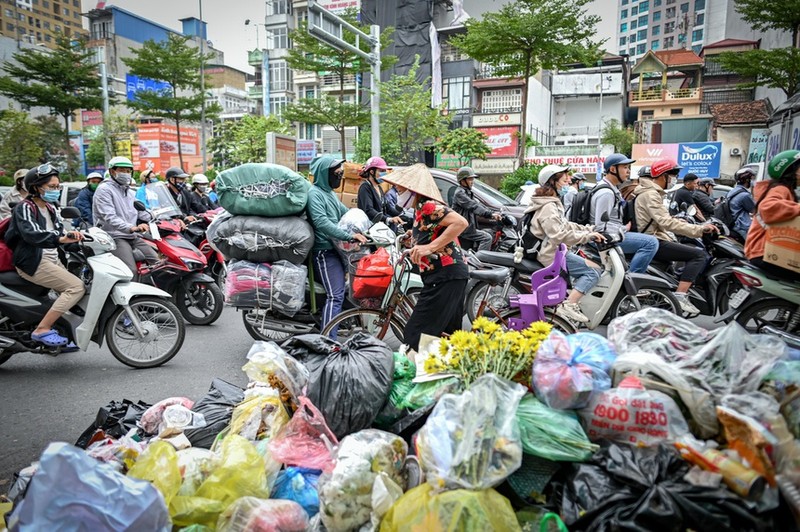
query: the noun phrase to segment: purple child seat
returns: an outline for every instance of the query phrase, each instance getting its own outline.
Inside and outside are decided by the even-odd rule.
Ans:
[[[568,286],[566,272],[566,258],[567,248],[563,243],[557,249],[553,263],[549,266],[536,271],[531,276],[532,294],[513,295],[509,297],[510,308],[520,308],[520,318],[512,318],[508,320],[510,329],[517,330],[524,330],[532,323],[536,321],[545,321],[544,307],[553,307],[561,303],[566,297]]]

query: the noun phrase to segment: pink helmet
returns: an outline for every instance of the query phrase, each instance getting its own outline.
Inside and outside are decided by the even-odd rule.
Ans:
[[[388,166],[384,159],[380,157],[372,157],[367,160],[362,171],[366,172],[373,168],[376,168],[380,170],[387,170]]]

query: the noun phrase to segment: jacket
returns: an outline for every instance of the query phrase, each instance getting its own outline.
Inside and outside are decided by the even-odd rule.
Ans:
[[[493,214],[492,211],[483,206],[480,202],[475,199],[473,191],[459,185],[454,192],[452,209],[466,219],[469,225],[469,231],[473,231],[478,228],[476,218],[478,217],[487,218],[491,218]]]
[[[734,230],[744,239],[746,239],[752,220],[752,214],[755,212],[756,204],[752,195],[749,190],[742,185],[738,184],[728,192],[727,197],[731,214],[734,220]]]
[[[533,196],[530,201],[530,205],[524,213],[534,213],[530,225],[529,229],[533,235],[542,240],[542,246],[537,255],[538,260],[544,267],[552,264],[558,246],[562,243],[569,247],[580,244],[587,243],[593,230],[592,226],[582,225],[567,220],[564,208],[560,198],[553,196]]]
[[[368,180],[364,180],[361,184],[358,190],[357,201],[358,208],[364,211],[371,222],[374,223],[382,222],[387,223],[389,217],[398,216],[402,211],[396,207],[393,208],[389,205],[385,195],[381,190],[380,194]]]
[[[196,195],[186,187],[185,187],[176,193],[168,185],[168,189],[182,213],[184,217],[192,216],[196,216],[208,210],[200,201]]]
[[[43,248],[59,248],[59,239],[63,234],[63,225],[53,205],[48,203],[46,207],[49,212],[55,228],[51,231],[46,230],[46,220],[32,199],[26,199],[21,202],[13,209],[11,221],[5,236],[8,246],[13,249],[13,261],[14,265],[28,275],[33,277],[42,259]]]
[[[691,191],[684,186],[678,189],[674,192],[672,200],[669,206],[669,214],[673,216],[677,214],[683,209],[681,207],[684,202],[687,208],[695,204],[699,211],[700,207],[696,205],[693,191]]]
[[[800,216],[800,206],[794,198],[791,191],[786,187],[779,185],[769,189],[770,181],[760,181],[755,184],[754,191],[755,198],[758,203],[756,214],[747,234],[745,245],[745,256],[749,259],[763,257],[767,229],[766,225],[788,221]]]
[[[150,221],[149,213],[136,211],[133,205],[135,198],[134,194],[130,188],[121,186],[110,178],[103,181],[96,190],[93,199],[93,207],[92,211],[95,225],[108,233],[112,238],[135,239],[136,235],[130,232],[131,227],[138,225],[139,220]]]
[[[672,217],[662,202],[667,193],[650,179],[641,179],[634,192],[636,196],[635,205],[635,212],[637,224],[639,231],[654,236],[660,240],[669,241],[674,241],[672,236],[667,233],[669,231],[681,235],[694,238],[702,237],[703,227],[699,225],[694,225]]]
[[[207,212],[207,211],[216,209],[220,206],[216,202],[211,199],[210,195],[206,194],[202,194],[196,191],[192,191],[191,193],[194,199],[202,206],[204,210],[198,212]]]
[[[12,211],[11,204],[21,202],[23,198],[20,191],[14,186],[5,194],[0,202],[0,219],[4,219],[10,216]]]
[[[351,233],[339,228],[337,224],[341,218],[349,209],[341,202],[331,188],[328,179],[328,169],[337,160],[328,154],[314,158],[311,163],[310,168],[314,176],[314,182],[309,192],[306,210],[310,221],[314,229],[315,240],[312,252],[333,249],[333,240],[347,241],[354,237]]]
[[[90,226],[94,225],[92,208],[93,204],[94,191],[90,190],[87,186],[80,191],[75,201],[75,206],[80,211],[82,220]]]
[[[624,201],[621,193],[618,188],[607,181],[603,178],[595,187],[591,192],[590,219],[594,224],[594,226],[601,229],[606,232],[615,233],[625,232],[625,226],[623,223],[623,213],[622,208]],[[601,219],[606,212],[609,218],[608,222],[603,222]]]
[[[563,198],[563,203],[565,210],[565,214],[567,218],[569,218],[572,207],[574,200],[578,193],[578,190],[574,186],[570,186],[568,192]]]
[[[692,196],[696,207],[703,215],[705,219],[708,219],[714,215],[714,204],[710,196],[702,190],[699,189],[692,192]]]

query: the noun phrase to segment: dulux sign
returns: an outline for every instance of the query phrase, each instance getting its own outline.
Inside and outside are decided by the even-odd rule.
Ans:
[[[680,176],[681,178],[688,173],[693,173],[702,178],[708,177],[717,178],[720,176],[720,169],[722,145],[721,142],[698,142],[694,143],[678,143],[678,164],[683,167]]]

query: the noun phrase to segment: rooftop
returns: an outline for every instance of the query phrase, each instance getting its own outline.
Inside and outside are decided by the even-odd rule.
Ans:
[[[718,48],[724,48],[742,46],[753,45],[754,47],[758,45],[759,41],[746,40],[738,39],[725,39],[704,46],[703,50]]]
[[[671,67],[698,65],[703,66],[703,59],[696,54],[692,50],[682,49],[677,49],[675,50],[665,50],[653,52],[656,57],[666,66]]]
[[[762,123],[766,124],[772,111],[771,105],[768,100],[763,99],[749,102],[730,103],[710,104],[709,109],[716,123],[720,125],[750,124],[757,123]]]

